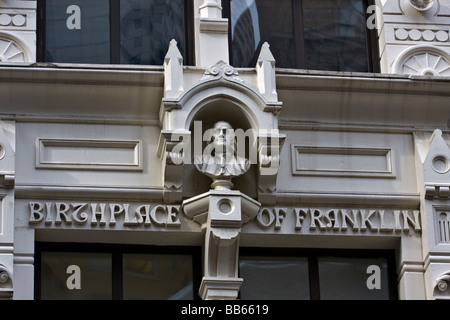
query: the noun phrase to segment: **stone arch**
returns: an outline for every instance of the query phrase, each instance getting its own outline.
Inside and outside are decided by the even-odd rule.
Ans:
[[[203,130],[212,128],[215,122],[228,121],[235,130],[240,129],[245,134],[249,129],[254,139],[248,153],[254,155],[250,171],[234,180],[236,189],[265,204],[276,202],[276,179],[280,162],[279,156],[285,137],[278,131],[278,114],[283,106],[276,93],[274,68],[268,52],[268,45],[264,46],[266,59],[261,61],[250,77],[247,73],[245,80],[241,77],[236,69],[223,61],[220,61],[206,69],[196,84],[189,88],[184,88],[184,73],[181,67],[181,56],[176,48],[175,43],[171,43],[165,64],[165,93],[160,110],[161,136],[158,153],[163,161],[164,169],[164,197],[166,201],[177,202],[184,198],[193,197],[209,189],[210,183],[202,182],[204,177],[198,177],[192,169],[192,150],[196,154],[202,147],[196,150],[195,141],[199,141],[199,132],[192,127],[196,121],[201,122],[200,143],[203,143]],[[241,184],[237,179],[250,179]],[[245,186],[245,191],[239,186]]]

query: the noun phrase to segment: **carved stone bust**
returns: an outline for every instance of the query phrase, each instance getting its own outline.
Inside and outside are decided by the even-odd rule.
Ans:
[[[212,143],[204,149],[203,155],[196,157],[194,162],[197,170],[213,179],[213,182],[211,186],[214,189],[231,189],[233,186],[232,179],[246,173],[250,169],[250,164],[247,159],[237,156],[235,139],[234,138],[232,126],[228,123],[223,121],[219,121],[214,126],[213,130]]]

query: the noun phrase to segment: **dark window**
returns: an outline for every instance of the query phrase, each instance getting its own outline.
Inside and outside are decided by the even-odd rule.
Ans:
[[[36,243],[36,269],[35,298],[41,300],[142,300],[193,300],[198,299],[201,267],[199,249],[190,247],[176,248],[167,247],[161,248],[142,246],[126,246],[86,244]]]
[[[236,67],[255,67],[262,44],[268,42],[277,63],[277,67],[318,70],[361,72],[379,72],[377,35],[375,30],[370,30],[367,26],[368,13],[366,13],[370,0],[250,0],[227,0],[225,13],[230,19],[230,55],[232,64]]]
[[[38,0],[38,7],[39,14],[38,23],[38,61],[64,63],[80,63],[162,65],[164,57],[167,52],[169,44],[172,39],[176,40],[185,60],[185,64],[190,64],[193,59],[191,34],[193,21],[192,8],[192,1],[184,0],[74,0]]]
[[[239,264],[239,274],[244,280],[239,296],[243,300],[348,300],[382,300],[397,299],[397,291],[395,269],[395,263],[393,252],[382,250],[328,250],[272,249],[241,248]]]

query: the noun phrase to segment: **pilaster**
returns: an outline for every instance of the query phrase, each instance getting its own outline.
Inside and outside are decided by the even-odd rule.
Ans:
[[[228,37],[228,20],[223,18],[222,17],[222,11],[221,0],[204,0],[202,4],[199,5],[196,17],[196,28],[195,32],[196,38],[196,65],[198,66],[207,67],[221,60],[227,63],[229,62]]]
[[[416,147],[416,157],[419,174],[419,183],[422,187],[421,193],[422,197],[422,204],[421,204],[423,232],[422,238],[423,264],[425,279],[425,290],[427,299],[450,299],[450,201],[450,150],[449,145],[450,139],[448,135],[437,129],[430,137],[423,133],[419,133],[415,134]]]
[[[450,0],[427,0],[423,1],[409,0],[389,0],[385,1],[377,0],[377,7],[383,6],[382,13],[378,15],[380,22],[378,26],[382,72],[404,74],[434,76],[450,76],[450,70]]]
[[[0,299],[12,299],[14,290],[14,194],[15,172],[15,123],[0,122]]]

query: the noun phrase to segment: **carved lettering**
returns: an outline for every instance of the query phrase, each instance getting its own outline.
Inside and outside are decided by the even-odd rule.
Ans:
[[[320,230],[326,230],[326,225],[320,220],[323,218],[323,214],[320,210],[314,209],[312,209],[310,210],[311,218],[310,230],[314,230],[317,228],[316,224],[318,224]]]
[[[295,218],[295,230],[301,230],[303,222],[307,214],[306,209],[296,208],[294,208]]]
[[[128,205],[114,204],[110,204],[110,212],[111,210],[110,220],[109,224],[114,226],[116,223],[115,217],[122,214],[123,213],[127,210],[128,210]]]
[[[167,226],[170,227],[177,227],[181,225],[181,223],[177,216],[178,216],[179,212],[179,206],[175,206],[171,205],[166,207],[168,208],[166,209],[167,213]]]
[[[334,209],[327,211],[326,214],[325,213],[324,218],[326,224],[326,228],[329,229],[334,228],[332,229],[339,230],[339,225],[336,214],[337,210]]]
[[[166,209],[165,206],[161,205],[157,205],[151,210],[150,215],[151,218],[155,225],[159,226],[163,226],[166,224],[166,220],[159,220],[157,215],[159,211],[163,217],[166,213]]]
[[[415,210],[413,212],[414,220],[409,216],[409,212],[406,210],[402,210],[402,215],[404,224],[403,225],[403,230],[405,231],[409,231],[409,227],[412,226],[415,232],[420,230],[419,211]]]
[[[271,228],[278,231],[281,227],[281,223],[287,223],[292,225],[292,230],[296,232],[308,232],[303,230],[303,226],[309,224],[308,230],[311,232],[331,232],[358,233],[360,232],[369,233],[383,232],[381,233],[404,232],[420,232],[420,212],[416,210],[390,210],[368,209],[328,209],[306,208],[272,208],[262,207],[255,220],[257,225],[265,230]]]
[[[350,216],[347,212],[347,210],[343,209],[344,210],[340,210],[341,218],[342,223],[341,230],[347,230],[347,222],[352,226],[352,230],[357,231],[359,228],[357,221],[357,217],[356,216],[357,210],[351,210],[352,216]]]
[[[72,222],[70,215],[68,212],[70,208],[70,207],[68,204],[64,203],[56,203],[56,214],[55,223],[56,225],[60,225],[62,223],[62,219],[67,224],[71,224]]]
[[[42,221],[44,216],[43,212],[43,208],[44,208],[42,204],[37,202],[30,202],[29,204],[30,210],[30,214],[29,223],[32,224],[37,224],[41,222]]]
[[[86,203],[80,203],[82,204],[77,203],[75,204],[71,204],[71,206],[74,210],[72,214],[72,216],[75,222],[79,225],[85,224],[88,219],[88,215],[87,213],[82,211],[88,204]]]
[[[104,225],[106,224],[105,213],[105,208],[106,204],[103,203],[99,205],[100,209],[100,211],[97,211],[97,203],[92,203],[91,206],[91,210],[92,214],[91,219],[91,225],[97,225],[98,222],[100,225]],[[99,219],[99,223],[98,221],[97,219]]]
[[[364,231],[368,228],[372,231],[378,231],[378,228],[374,226],[373,222],[370,219],[374,216],[377,211],[375,210],[369,210],[368,214],[366,216],[366,210],[360,210],[361,222],[361,226],[360,230]]]
[[[152,225],[159,227],[181,227],[181,222],[179,218],[180,212],[180,206],[175,205],[149,204],[143,204],[135,206],[128,203],[77,203],[59,202],[55,203],[51,202],[29,202],[28,206],[29,210],[29,225],[37,225],[42,223],[47,227],[54,226],[69,226],[73,223],[77,226],[84,226],[88,225],[92,227],[105,226],[115,227],[119,223],[131,227],[143,226],[148,227]]]
[[[52,223],[51,211],[51,207],[52,203],[48,203],[48,202],[45,204],[46,208],[46,213],[45,224],[47,225],[51,225]]]
[[[134,212],[134,215],[132,219],[130,219],[128,212],[128,210],[125,215],[124,225],[127,226],[134,226],[142,224],[144,220],[142,215],[141,212],[142,208],[145,208],[145,206],[146,205],[138,207]]]
[[[402,232],[407,233],[420,233],[421,229],[420,220],[420,212],[416,210],[324,208],[270,207],[261,207],[254,221],[247,224],[259,228],[265,232],[277,231],[283,229],[284,233],[289,232],[289,227],[293,233],[368,234],[379,233],[389,234]],[[30,201],[27,207],[29,211],[29,224],[48,228],[52,227],[93,228],[106,227],[115,228],[119,225],[131,228],[178,228],[182,226],[181,216],[182,212],[179,205],[128,203],[99,203],[93,202],[85,203]],[[246,223],[243,228],[245,233]]]
[[[257,223],[259,224],[261,228],[266,229],[267,229],[273,224],[275,220],[275,216],[271,210],[267,208],[262,208],[258,213],[256,219]]]
[[[287,209],[285,208],[275,208],[274,210],[276,219],[275,224],[275,228],[276,230],[281,229],[281,225],[284,218],[285,218]]]
[[[379,210],[380,226],[379,230],[385,232],[390,232],[394,230],[395,229],[391,226],[387,226],[385,222],[384,210]]]

